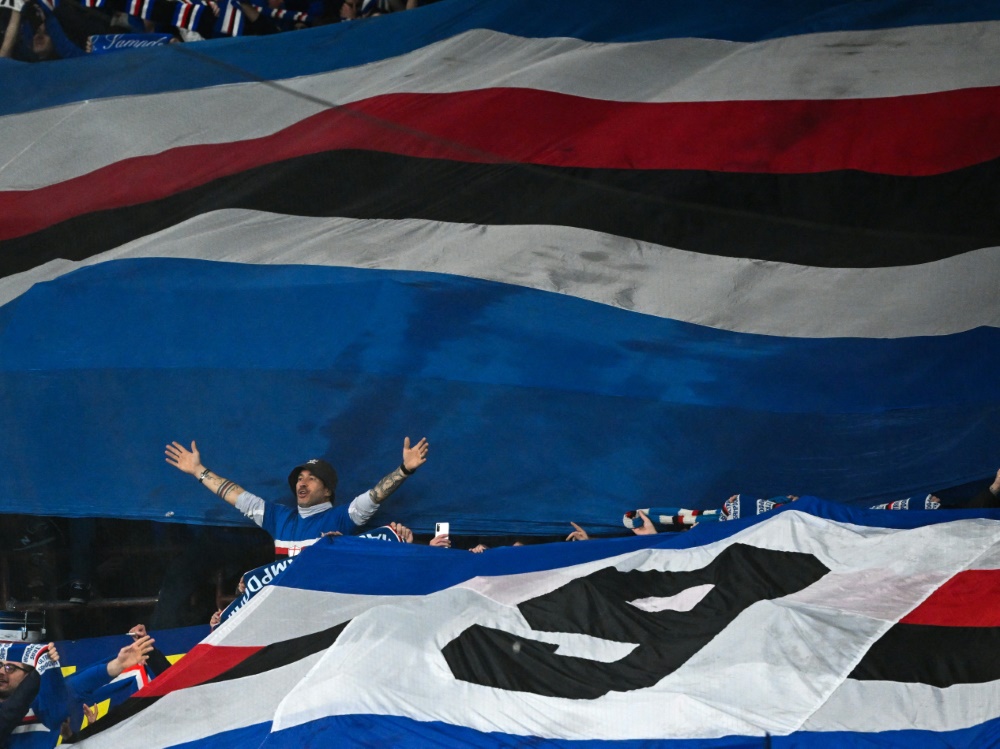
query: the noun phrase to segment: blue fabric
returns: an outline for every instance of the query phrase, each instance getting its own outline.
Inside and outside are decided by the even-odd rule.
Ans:
[[[253,597],[265,587],[275,582],[278,578],[294,560],[294,556],[283,560],[259,567],[244,573],[242,580],[245,586],[244,593],[232,601],[223,611],[219,621],[226,621],[238,611]]]
[[[240,610],[265,587],[275,583],[280,583],[283,574],[297,557],[290,557],[253,569],[243,574],[242,579],[245,586],[244,593],[232,601],[221,614],[220,621],[226,621]],[[382,526],[358,534],[355,538],[367,541],[373,540],[394,542],[398,543],[401,539],[387,526]],[[336,543],[341,537],[334,538],[328,537],[316,543],[324,544]]]
[[[129,671],[126,678],[115,681],[108,676],[107,665],[118,653],[121,648],[131,643],[132,638],[124,634],[106,637],[57,643],[63,667],[74,666],[78,669],[65,678],[70,696],[71,724],[78,727],[83,721],[82,704],[92,705],[109,699],[111,708],[128,699],[137,690],[137,680]],[[158,651],[172,655],[182,655],[209,633],[207,625],[177,629],[152,632]],[[156,675],[147,668],[146,673],[150,680]],[[80,663],[91,663],[87,667]]]
[[[901,510],[931,510],[940,508],[940,503],[932,498],[933,495],[926,494],[922,495],[918,495],[873,506],[872,509]]]
[[[107,664],[115,656],[109,656],[65,678],[70,695],[71,726],[78,727],[82,725],[84,717],[83,705],[94,705],[109,699],[109,707],[114,707],[129,698],[137,689],[136,678],[129,673],[128,677],[114,681],[107,674]]]
[[[167,45],[174,38],[172,34],[144,33],[142,34],[115,34],[95,35],[91,37],[91,54],[97,54]]]
[[[376,654],[394,650],[398,641],[371,641],[371,637],[390,619],[403,613],[392,596],[419,595],[443,589],[476,576],[490,577],[560,568],[589,560],[604,560],[594,568],[604,567],[628,551],[647,548],[696,548],[729,539],[769,548],[773,542],[793,547],[823,545],[824,534],[860,537],[857,546],[832,546],[824,552],[834,554],[873,548],[873,534],[864,533],[865,527],[916,528],[975,518],[1000,519],[1000,510],[904,512],[899,513],[853,508],[807,496],[765,515],[729,523],[715,523],[680,534],[495,549],[480,555],[408,544],[378,543],[357,536],[328,539],[308,548],[272,584],[318,592],[307,597],[321,608],[322,591],[375,595],[373,612],[382,607],[389,616],[366,623],[361,613],[343,633],[352,632],[330,648],[324,665],[314,664],[299,688],[319,690],[331,672],[335,677],[351,650],[337,652],[337,648],[360,645],[363,653],[374,653],[374,659],[358,658],[359,671],[345,676],[360,705],[379,705],[378,700],[366,702],[364,678],[358,678],[371,663],[393,662]],[[663,747],[667,749],[739,749],[764,746],[798,749],[806,747],[862,749],[971,747],[992,746],[1000,728],[1000,719],[955,731],[910,730],[872,733],[793,733],[787,736],[732,736],[702,740],[567,741],[497,733],[482,733],[466,727],[381,714],[355,714],[309,719],[344,707],[343,695],[330,697],[329,705],[313,704],[305,717],[289,712],[282,716],[289,724],[302,717],[309,722],[270,734],[267,722],[177,745],[191,748],[253,746],[268,749],[309,746],[476,747],[549,747],[553,749]],[[388,637],[404,637],[404,647],[414,651],[420,664],[438,668],[435,658],[421,648],[436,650],[456,634],[451,619],[440,620],[428,631],[413,636],[413,615]],[[798,526],[814,528],[789,542],[789,529],[784,523],[769,537],[766,525],[788,511],[849,523],[846,534],[833,529],[820,530],[807,518]],[[786,630],[789,641],[774,651],[775,659],[789,668],[796,667],[800,643],[793,632]],[[177,719],[169,697],[147,707],[146,726]],[[793,617],[785,623],[793,630],[828,621],[827,616],[839,616],[835,606],[828,611],[813,597],[809,606],[827,612],[820,617]],[[277,648],[267,666],[274,667],[307,655]],[[917,570],[918,587],[926,585],[926,566],[902,567],[896,571],[903,580]],[[243,680],[221,680],[211,688],[227,690],[238,699]],[[338,619],[342,613],[333,601],[326,609],[329,619],[311,622],[316,630]],[[220,646],[245,644],[237,622],[229,642],[224,634],[213,642]],[[561,705],[536,703],[537,713],[558,721]],[[989,534],[976,534],[977,555],[991,543]],[[201,723],[182,736],[213,730],[210,724]],[[880,570],[881,561],[854,569],[864,576],[873,566]],[[471,709],[487,714],[490,708],[471,700]],[[110,742],[129,732],[125,723],[118,734],[105,735]],[[910,542],[923,545],[935,535],[927,533]],[[824,586],[825,595],[838,596],[838,585]],[[906,713],[907,700],[896,704],[896,717]],[[760,535],[748,539],[750,526],[762,526]],[[719,707],[724,720],[726,695],[719,695]],[[260,633],[259,623],[248,622],[248,631]],[[270,621],[267,609],[262,607],[260,621]],[[698,668],[714,670],[713,659]],[[265,672],[257,683],[272,682]],[[289,594],[279,609],[297,597]],[[852,612],[838,622],[854,621]],[[204,687],[194,687],[189,699]],[[294,700],[298,692],[290,691],[288,699]],[[275,632],[275,643],[285,636]],[[780,627],[772,632],[777,638],[782,631]],[[755,674],[756,662],[747,665]],[[502,579],[495,590],[505,589]],[[851,647],[868,647],[856,641]],[[703,549],[710,559],[714,551]],[[313,634],[303,638],[315,642]]]
[[[423,749],[430,747],[457,749],[518,749],[522,747],[535,747],[547,749],[646,749],[652,747],[668,747],[672,749],[764,749],[768,746],[763,738],[730,737],[708,740],[637,740],[611,741],[600,740],[581,741],[559,740],[494,733],[483,733],[469,728],[437,722],[422,722],[394,716],[347,715],[326,718],[296,727],[272,733],[260,749],[297,749],[304,746],[336,745],[338,736],[364,736],[368,746],[391,746],[397,749]]]
[[[746,42],[810,33],[1000,19],[1000,6],[990,0],[970,0],[942,3],[913,3],[902,0],[871,0],[846,3],[830,0],[732,2],[728,0],[665,2],[657,0],[630,1],[626,10],[607,0],[538,3],[533,0],[511,0],[501,3],[484,0],[444,0],[411,14],[403,13],[358,22],[335,24],[297,33],[292,37],[280,35],[257,39],[215,40],[199,45],[195,55],[182,45],[138,52],[127,66],[112,58],[98,57],[77,68],[63,65],[51,70],[0,65],[0,82],[6,94],[0,102],[0,115],[28,111],[89,98],[205,87],[254,79],[281,79],[359,65],[399,55],[472,29],[483,28],[526,37],[572,37],[597,42],[627,42],[690,36]],[[147,55],[169,55],[169,65],[150,68]],[[100,80],[97,90],[87,84]]]
[[[249,266],[152,259],[105,262],[36,286],[0,310],[0,407],[6,418],[0,434],[0,454],[11,457],[0,477],[0,511],[105,516],[233,525],[250,523],[159,459],[164,441],[198,438],[207,463],[262,496],[283,495],[286,470],[307,455],[324,455],[340,469],[345,497],[366,489],[398,463],[401,436],[432,438],[431,462],[390,499],[379,520],[399,520],[422,533],[447,520],[455,534],[566,534],[572,519],[594,533],[621,533],[621,512],[652,502],[715,509],[740,486],[759,496],[814,493],[861,507],[988,477],[996,468],[1000,413],[994,374],[1000,361],[997,327],[926,338],[801,340],[723,332],[515,286],[423,273],[305,267]],[[1000,7],[989,1],[919,4],[890,0],[866,2],[640,2],[623,9],[602,0],[538,3],[448,0],[412,13],[263,39],[216,42],[45,66],[0,65],[1,112],[21,112],[100,97],[195,88],[254,78],[269,80],[363,65],[479,27],[528,36],[624,41],[690,36],[749,41],[801,33],[997,19]]]
[[[907,529],[949,522],[959,518],[976,517],[1000,518],[1000,510],[945,510],[902,512],[861,509],[814,497],[803,497],[770,512],[730,522],[697,525],[687,531],[643,536],[630,535],[608,539],[594,539],[585,543],[553,543],[489,549],[488,555],[450,552],[415,544],[373,544],[368,540],[356,537],[335,538],[336,558],[329,555],[330,544],[324,542],[303,550],[300,563],[289,567],[280,578],[280,586],[345,593],[393,595],[423,595],[455,585],[481,575],[507,575],[550,570],[605,558],[644,548],[692,548],[717,541],[783,512],[797,511],[842,522],[885,528]],[[315,574],[320,567],[324,570],[322,575]],[[386,559],[393,563],[381,564]]]
[[[104,659],[105,664],[117,655],[120,649],[134,641],[123,631],[120,633],[103,637],[74,640],[55,641],[64,667],[74,666],[80,669]],[[148,632],[155,640],[156,648],[168,656],[183,654],[209,634],[210,628],[207,624],[173,629],[156,630]]]
[[[382,506],[378,522],[397,520],[419,532],[430,532],[437,521],[451,521],[453,534],[568,534],[570,519],[595,533],[623,533],[621,514],[649,497],[667,505],[672,497],[695,509],[715,509],[739,487],[761,496],[810,493],[863,506],[982,478],[995,468],[1000,418],[994,374],[1000,367],[1000,329],[982,328],[951,336],[911,339],[793,339],[733,333],[634,313],[561,295],[454,276],[328,267],[257,266],[164,259],[105,262],[36,286],[0,311],[0,385],[8,428],[0,431],[0,454],[16,456],[16,470],[0,471],[0,497],[9,498],[6,512],[131,517],[226,525],[249,524],[237,511],[161,461],[162,447],[168,440],[196,438],[206,463],[260,496],[287,496],[286,473],[306,456],[325,456],[339,470],[344,498],[365,491],[399,463],[402,436],[431,438],[431,460]],[[197,409],[178,411],[175,390],[182,381],[197,388]],[[229,426],[235,412],[242,415],[238,446]],[[23,450],[25,444],[51,445],[56,452]],[[893,461],[883,459],[886,444],[894,445]],[[893,377],[857,376],[892,371]]]
[[[276,584],[318,591],[381,595],[424,595],[476,577],[536,572],[598,559],[611,559],[636,548],[695,548],[743,533],[748,527],[768,522],[784,512],[799,512],[864,527],[915,528],[974,517],[1000,519],[1000,510],[903,512],[899,513],[854,508],[805,496],[764,515],[728,523],[713,523],[685,533],[498,549],[479,555],[430,549],[424,546],[368,543],[357,537],[335,539],[336,543],[311,546]],[[785,749],[912,749],[936,749],[993,746],[1000,733],[1000,719],[953,731],[905,730],[870,733],[841,732],[819,733],[801,732],[783,736],[733,736],[709,739],[598,741],[575,741],[479,732],[466,727],[387,715],[329,716],[270,734],[261,746],[265,749],[338,744],[338,737],[350,737],[350,745],[408,747],[454,747],[499,748],[530,746],[554,749],[598,749],[602,747],[688,749],[774,747]],[[229,733],[184,746],[210,746],[217,739],[227,742]]]
[[[387,526],[381,526],[358,534],[357,537],[372,540],[377,540],[398,543],[402,541],[391,528]]]
[[[479,749],[513,749],[527,746],[545,749],[650,749],[657,747],[668,749],[965,749],[996,746],[1000,738],[1000,718],[978,726],[942,733],[917,730],[862,734],[842,732],[820,733],[797,733],[790,736],[750,737],[733,736],[704,740],[675,740],[575,741],[481,733],[468,728],[436,722],[423,722],[392,716],[350,715],[331,717],[271,734],[260,749],[295,749],[309,745],[335,745],[339,736],[364,736],[369,746],[392,746],[398,749],[436,747]],[[185,745],[189,747],[215,745],[207,742]]]
[[[78,670],[67,678],[68,685],[79,700],[90,704],[94,703],[94,694],[110,681],[107,671],[107,663],[115,656],[111,656]]]
[[[172,749],[195,749],[209,746],[213,749],[246,749],[250,747],[260,747],[267,736],[271,726],[270,721],[230,731],[215,734],[210,741],[199,740],[176,745]]]

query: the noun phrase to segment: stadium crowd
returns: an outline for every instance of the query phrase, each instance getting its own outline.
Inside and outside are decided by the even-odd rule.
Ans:
[[[335,504],[338,474],[329,461],[314,458],[293,467],[286,480],[295,500],[295,505],[266,500],[208,469],[195,442],[187,446],[175,441],[165,447],[166,462],[189,476],[244,515],[271,537],[275,560],[241,574],[233,601],[210,618],[212,628],[222,625],[291,564],[302,550],[318,543],[337,543],[338,536],[352,536],[378,542],[413,543],[419,540],[409,528],[395,521],[376,527],[372,522],[386,500],[427,462],[430,445],[425,437],[412,445],[408,437],[403,440],[402,461],[369,489],[345,504]],[[116,704],[171,666],[141,623],[127,632],[132,641],[122,646],[116,655],[64,676],[55,644],[0,642],[0,746],[50,748],[61,738],[73,742],[75,734],[99,719],[98,703]],[[760,499],[745,495],[733,495],[717,510],[699,510],[670,507],[636,509],[623,516],[623,526],[636,535],[685,530],[700,523],[726,521],[770,511],[799,498],[793,495]],[[879,510],[937,509],[942,505],[935,495],[924,495],[872,507]],[[965,505],[976,508],[1000,508],[1000,469],[992,483]],[[453,548],[448,528],[442,528],[426,543],[437,548]],[[587,531],[574,521],[566,542],[591,539]],[[459,546],[474,553],[484,553],[490,548],[482,543]],[[513,546],[523,545],[523,540],[514,540]]]
[[[40,62],[183,42],[247,35],[267,35],[345,21],[359,20],[415,8],[440,0],[206,0],[194,2],[187,0],[0,0],[0,29],[3,29],[0,56],[24,62]]]

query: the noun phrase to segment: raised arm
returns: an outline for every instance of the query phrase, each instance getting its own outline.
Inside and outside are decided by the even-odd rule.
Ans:
[[[998,470],[995,478],[992,484],[977,495],[972,501],[969,506],[975,508],[989,508],[1000,507],[1000,470]]]
[[[10,58],[13,54],[19,32],[21,21],[21,9],[16,9],[11,12],[3,39],[0,43],[0,57]]]
[[[401,465],[381,479],[369,493],[372,499],[376,504],[380,504],[390,495],[411,475],[422,465],[426,462],[429,449],[429,444],[426,438],[422,438],[419,442],[411,447],[409,437],[405,437],[404,442]]]
[[[204,486],[231,505],[235,506],[237,497],[245,490],[235,483],[211,472],[202,464],[200,453],[197,448],[196,442],[192,441],[190,449],[175,441],[167,445],[165,451],[167,463],[196,478]]]
[[[120,649],[118,656],[107,664],[106,669],[107,675],[112,679],[117,678],[124,670],[146,662],[150,653],[154,650],[155,640],[147,635],[137,639],[131,644]]]

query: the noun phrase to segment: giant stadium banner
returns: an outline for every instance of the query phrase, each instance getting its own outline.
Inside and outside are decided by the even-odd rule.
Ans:
[[[307,549],[268,586],[167,672],[80,734],[85,749],[141,745],[149,749],[213,747],[393,746],[707,749],[711,747],[812,747],[846,749],[982,748],[1000,745],[1000,513],[995,510],[886,511],[861,509],[809,497],[754,518],[697,526],[684,533],[491,549],[481,554],[349,537],[329,538]]]
[[[862,507],[977,480],[995,471],[1000,437],[997,160],[1000,150],[1000,6],[993,2],[647,1],[620,4],[594,0],[446,0],[415,11],[264,38],[218,40],[31,65],[0,60],[0,511],[235,524],[245,520],[161,460],[165,442],[198,440],[206,465],[266,498],[282,498],[288,467],[319,456],[339,467],[343,497],[355,497],[397,464],[403,436],[431,438],[431,460],[391,502],[391,517],[424,532],[447,520],[455,534],[567,532],[569,519],[606,533],[635,506],[717,507],[737,490],[764,496],[811,493]]]

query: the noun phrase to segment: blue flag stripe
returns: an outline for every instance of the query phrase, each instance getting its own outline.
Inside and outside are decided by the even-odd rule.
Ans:
[[[212,41],[209,46],[172,45],[166,52],[175,58],[169,67],[153,71],[143,67],[141,79],[122,76],[120,62],[98,59],[88,60],[87,80],[100,79],[100,96],[114,96],[189,88],[192,80],[205,87],[256,79],[283,79],[334,69],[362,65],[403,54],[469,30],[483,28],[525,37],[571,37],[594,42],[631,42],[668,38],[694,37],[747,42],[811,33],[888,28],[901,26],[1000,20],[1000,8],[987,0],[916,6],[892,0],[876,0],[848,5],[821,0],[790,4],[761,1],[733,4],[726,1],[667,3],[651,0],[630,4],[630,14],[623,15],[617,6],[597,0],[581,0],[574,14],[553,10],[541,14],[535,2],[517,0],[500,4],[443,2],[421,10],[417,17],[391,16],[370,21],[324,27],[290,36],[276,35],[264,39]],[[65,71],[35,65],[7,75],[4,115],[79,100],[76,83],[66,79]]]

